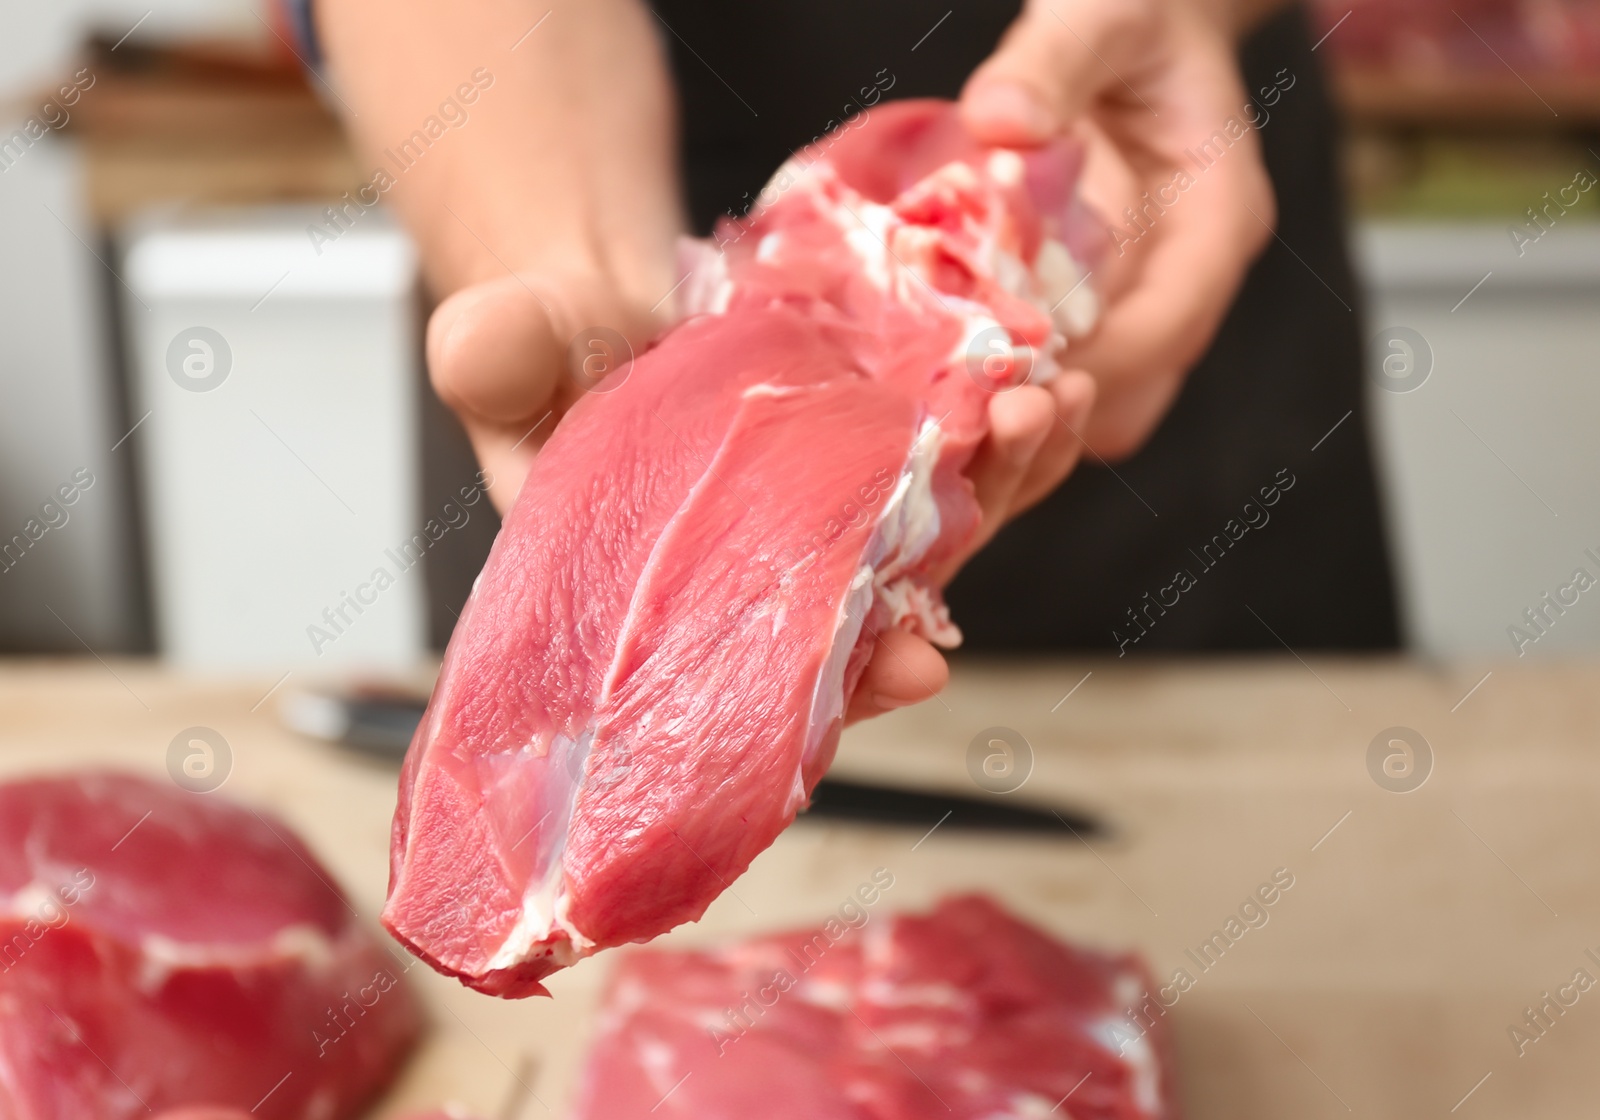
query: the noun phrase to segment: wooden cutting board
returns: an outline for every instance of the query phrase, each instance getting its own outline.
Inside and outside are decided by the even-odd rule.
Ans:
[[[1600,982],[1600,753],[1600,665],[1431,667],[1396,660],[960,664],[945,697],[850,731],[840,751],[839,772],[975,792],[968,747],[980,731],[999,726],[1021,733],[1035,756],[1026,784],[1007,797],[1056,800],[1104,817],[1114,835],[1090,845],[1071,834],[1010,839],[928,827],[893,829],[803,822],[790,830],[694,925],[663,939],[680,946],[823,920],[878,867],[895,875],[881,906],[922,908],[947,891],[983,889],[1060,935],[1096,945],[1138,947],[1163,981],[1185,968],[1192,982],[1172,1006],[1187,1111],[1195,1120],[1294,1117],[1593,1117],[1600,1094],[1600,983],[1586,994],[1569,985],[1579,969]],[[274,712],[282,691],[311,681],[237,681],[182,680],[148,663],[85,661],[0,666],[0,774],[109,764],[162,773],[173,735],[198,723],[221,732],[234,755],[224,793],[277,811],[307,838],[370,919],[381,907],[395,773],[282,730]],[[433,1008],[432,1034],[379,1117],[413,1106],[455,1100],[492,1120],[564,1114],[611,954],[554,977],[554,999],[508,1003],[480,996],[417,967],[410,973]],[[1407,793],[1405,766],[1368,767],[1373,737],[1398,724],[1421,734],[1433,756],[1426,782]],[[1536,1033],[1524,1013],[1563,987],[1572,1001]],[[1276,873],[1294,881],[1265,912],[1240,906]],[[522,1081],[532,1096],[508,1109]],[[980,736],[974,762],[994,752]]]

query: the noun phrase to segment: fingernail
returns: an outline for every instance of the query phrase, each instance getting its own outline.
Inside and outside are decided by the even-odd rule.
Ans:
[[[1005,126],[1007,130],[1035,140],[1048,139],[1055,130],[1055,119],[1031,91],[1013,82],[997,82],[979,87],[972,96],[972,111],[988,124]]]
[[[909,699],[892,697],[879,693],[871,694],[871,700],[875,707],[884,711],[892,710],[912,705],[919,701]]]

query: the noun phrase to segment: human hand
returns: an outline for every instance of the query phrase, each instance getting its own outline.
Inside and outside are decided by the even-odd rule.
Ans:
[[[1104,308],[1097,330],[1065,354],[1070,371],[1047,386],[1024,386],[991,401],[991,434],[969,470],[984,514],[975,540],[937,579],[943,583],[1008,520],[1042,498],[1067,476],[1084,448],[1105,459],[1127,456],[1148,438],[1221,323],[1249,266],[1270,238],[1276,209],[1234,60],[1232,36],[1240,24],[1272,5],[1256,0],[1031,0],[990,59],[971,76],[962,95],[962,113],[968,128],[981,142],[1016,147],[1038,146],[1067,131],[1079,134],[1089,151],[1080,190],[1089,206],[1107,217],[1144,205],[1143,196],[1176,198],[1142,228],[1126,228],[1095,272]],[[926,699],[943,687],[949,671],[932,645],[906,632],[884,633],[847,714],[851,721]],[[1200,167],[1187,153],[1206,143],[1231,118],[1245,126],[1210,167]]]
[[[1259,0],[1031,0],[992,56],[970,77],[962,94],[961,111],[970,130],[983,142],[1027,148],[1069,131],[1082,136],[1089,152],[1080,189],[1087,204],[1121,231],[1094,275],[1105,308],[1095,333],[1067,353],[1068,364],[1094,375],[1099,401],[1083,435],[1092,453],[1112,460],[1132,453],[1149,437],[1219,327],[1252,261],[1270,240],[1276,205],[1251,121],[1258,118],[1236,70],[1233,39],[1240,23],[1264,8]],[[1221,130],[1221,152],[1208,167],[1191,155]],[[1127,209],[1149,213],[1140,226],[1130,223]],[[1060,430],[1051,439],[1074,438]]]
[[[502,512],[510,507],[537,452],[586,385],[572,374],[568,354],[601,328],[640,348],[670,322],[676,239],[684,226],[676,184],[675,109],[667,65],[654,20],[640,0],[553,0],[541,17],[515,0],[485,0],[459,8],[418,0],[319,0],[315,14],[351,129],[372,164],[393,173],[385,193],[418,243],[430,287],[443,298],[427,328],[428,367],[435,390],[459,415],[490,480],[490,498]],[[430,143],[417,129],[442,118],[450,125]],[[401,170],[393,153],[421,150]]]

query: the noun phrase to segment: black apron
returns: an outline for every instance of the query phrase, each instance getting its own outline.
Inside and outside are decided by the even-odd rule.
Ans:
[[[1361,330],[1334,159],[1336,124],[1302,11],[1291,7],[1253,33],[1240,52],[1247,90],[1295,84],[1278,97],[1260,134],[1279,205],[1279,234],[1252,270],[1219,335],[1148,444],[1130,460],[1107,467],[1087,459],[1058,491],[1009,526],[961,572],[947,596],[973,651],[1121,651],[1393,648],[1398,642],[1396,607],[1363,406]],[[669,0],[655,4],[680,92],[687,203],[699,234],[721,215],[742,213],[782,159],[887,90],[887,97],[954,96],[1017,13],[1017,4],[809,1],[794,3]]]

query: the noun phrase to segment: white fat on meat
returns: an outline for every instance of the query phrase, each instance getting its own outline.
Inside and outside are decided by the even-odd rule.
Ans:
[[[1092,1032],[1107,1050],[1119,1056],[1133,1072],[1132,1085],[1134,1102],[1146,1115],[1160,1115],[1162,1101],[1160,1083],[1161,1074],[1159,1062],[1147,1035],[1141,1034],[1134,1038],[1126,1038],[1129,1028],[1125,1016],[1117,1015],[1108,1018],[1094,1027]]]
[[[815,1006],[842,1012],[852,1009],[854,993],[848,984],[838,980],[819,980],[807,978],[801,982],[799,994],[804,1001]]]
[[[864,278],[875,287],[906,303],[925,303],[932,276],[918,265],[945,235],[939,230],[907,224],[890,208],[833,183],[851,196],[851,205],[833,205],[826,196],[828,180],[818,175],[822,160],[805,167],[792,159],[781,167],[762,192],[761,198],[797,188],[814,194],[860,264]],[[1002,243],[1000,231],[968,222],[966,232],[974,239],[973,258],[1002,289],[1046,311],[1058,331],[1033,364],[1030,381],[1046,382],[1059,370],[1054,358],[1070,340],[1087,336],[1100,317],[1100,302],[1087,273],[1060,240],[1044,238],[1031,265]],[[677,296],[682,315],[726,312],[733,292],[725,255],[712,241],[681,239],[678,256],[683,287]],[[995,182],[1012,187],[1023,178],[1026,169],[1019,154],[1004,149],[989,156],[984,172]],[[969,334],[995,323],[985,307],[960,300],[947,293],[940,300],[941,307],[963,315]],[[760,238],[756,257],[764,262],[775,258],[781,250],[782,234],[774,232]],[[958,161],[930,175],[970,181],[976,172]]]
[[[46,916],[57,911],[66,912],[55,890],[34,879],[25,884],[14,892],[4,910],[9,916],[23,920],[33,920],[49,925],[53,919]]]
[[[887,608],[889,626],[902,626],[910,620],[910,629],[940,644],[952,646],[960,642],[960,633],[931,591],[906,572],[918,563],[940,536],[940,513],[933,491],[933,476],[942,445],[942,433],[937,419],[924,419],[891,494],[880,513],[861,565],[839,607],[831,648],[814,685],[803,762],[808,765],[816,755],[834,721],[842,717],[845,705],[844,676],[868,615],[877,604]],[[801,775],[797,772],[795,797],[802,804],[806,796]]]
[[[844,678],[850,657],[872,605],[874,593],[872,567],[864,565],[859,569],[841,603],[831,648],[813,687],[806,741],[802,757],[802,767],[796,771],[794,788],[790,792],[791,805],[803,805],[808,795],[804,785],[803,773],[819,750],[830,727],[842,716],[845,704]]]
[[[1104,1048],[1126,1062],[1133,1074],[1132,1090],[1135,1104],[1147,1115],[1159,1115],[1162,1105],[1160,1063],[1147,1033],[1142,1031],[1130,1039],[1129,1011],[1138,1006],[1145,993],[1142,977],[1132,971],[1117,974],[1113,986],[1113,998],[1123,1008],[1122,1012],[1109,1015],[1091,1028],[1091,1032]]]
[[[569,967],[593,952],[594,942],[579,931],[569,918],[570,895],[566,889],[565,872],[558,852],[538,884],[524,892],[521,911],[516,924],[487,966],[489,970],[511,968],[532,958],[534,946],[549,939],[555,932],[564,935],[549,943],[548,956],[562,967]]]
[[[1066,349],[1069,340],[1085,337],[1098,321],[1101,303],[1084,270],[1063,243],[1050,237],[1043,240],[1031,266],[1002,243],[997,230],[969,225],[967,231],[975,240],[972,261],[986,270],[999,287],[1045,311],[1056,329],[1040,353],[1032,354],[1027,380],[1035,384],[1051,381],[1061,370],[1056,357]],[[871,283],[905,304],[927,304],[933,276],[922,264],[936,258],[935,250],[947,235],[939,230],[905,223],[890,208],[856,196],[854,205],[826,208]],[[937,296],[939,310],[962,318],[962,345],[952,356],[952,364],[966,361],[972,339],[981,331],[1000,325],[986,305],[947,293]],[[964,178],[973,174],[964,164],[955,163],[933,174]],[[998,171],[1012,167],[1013,163],[991,157],[989,174],[1001,182],[1007,181]],[[1021,160],[1012,153],[995,153],[1013,156],[1017,175],[1021,175]],[[767,252],[767,235],[760,248]]]
[[[732,297],[733,285],[729,276],[726,255],[712,240],[680,237],[677,246],[679,286],[671,298],[670,317],[673,321],[697,314],[721,314],[727,310]]]
[[[1011,188],[1023,182],[1026,172],[1026,165],[1020,154],[1010,149],[998,149],[991,153],[986,161],[986,172],[994,181]]]
[[[1057,329],[1068,339],[1081,338],[1090,332],[1098,320],[1100,312],[1100,301],[1094,287],[1087,282],[1089,276],[1061,242],[1054,239],[1045,239],[1041,244],[1033,268],[1046,307]]]
[[[488,969],[509,969],[531,958],[534,948],[558,933],[563,935],[548,946],[549,956],[565,968],[592,952],[594,943],[571,923],[563,857],[572,809],[581,783],[574,776],[585,774],[594,733],[592,727],[574,738],[557,734],[548,746],[550,771],[574,777],[566,789],[559,789],[557,803],[549,806],[533,828],[545,824],[545,817],[555,816],[554,827],[540,833],[555,838],[544,858],[546,862],[543,876],[524,891],[517,921],[490,961]],[[538,743],[524,749],[539,754]]]
[[[140,939],[140,963],[135,983],[140,990],[149,993],[157,992],[172,974],[190,969],[227,968],[249,968],[270,960],[289,960],[301,962],[311,972],[326,972],[335,963],[335,946],[321,929],[308,923],[296,923],[279,929],[267,944],[202,944],[180,941],[158,934],[148,934]]]
[[[943,433],[938,419],[925,418],[919,428],[894,490],[881,511],[873,538],[868,547],[864,562],[874,568],[876,582],[880,587],[917,563],[937,540],[940,532],[940,512],[933,493],[933,477],[942,449]]]
[[[912,984],[885,978],[876,978],[863,983],[861,991],[864,999],[877,1007],[888,1008],[915,1007],[929,1009],[947,1009],[972,1006],[973,998],[969,992],[949,983],[934,983]]]

